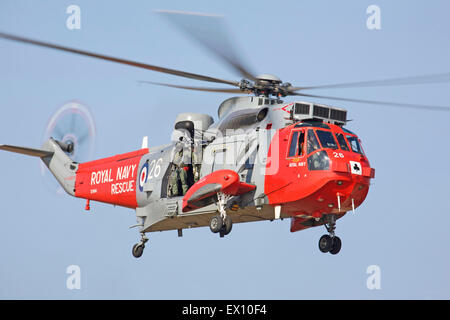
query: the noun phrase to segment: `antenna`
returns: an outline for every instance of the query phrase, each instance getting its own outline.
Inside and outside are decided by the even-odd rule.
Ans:
[[[144,136],[142,140],[142,144],[141,149],[145,149],[148,148],[148,136]]]

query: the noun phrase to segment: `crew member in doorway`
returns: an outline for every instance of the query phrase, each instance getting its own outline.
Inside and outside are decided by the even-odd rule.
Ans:
[[[188,178],[188,174],[190,159],[190,149],[189,142],[184,135],[179,137],[179,141],[175,144],[172,155],[172,161],[171,172],[168,181],[168,197],[180,196],[185,195],[189,187]]]

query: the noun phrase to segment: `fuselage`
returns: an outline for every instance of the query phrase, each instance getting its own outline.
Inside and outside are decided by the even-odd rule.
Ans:
[[[78,164],[74,176],[68,175],[67,179],[73,181],[74,195],[77,197],[135,209],[138,217],[142,218],[143,230],[149,231],[190,228],[192,221],[183,217],[215,213],[217,208],[209,204],[185,214],[180,207],[189,199],[183,199],[184,194],[171,195],[168,191],[171,177],[175,170],[174,153],[183,144],[185,154],[201,154],[201,162],[183,164],[189,189],[199,187],[192,178],[194,170],[198,168],[201,182],[205,185],[205,178],[220,170],[230,170],[236,172],[241,182],[248,186],[248,192],[233,197],[231,203],[238,222],[254,221],[259,214],[260,221],[283,217],[292,217],[291,232],[321,224],[325,215],[333,214],[339,217],[361,205],[367,195],[375,171],[371,168],[357,135],[338,124],[327,123],[319,119],[307,119],[299,121],[285,116],[292,114],[294,103],[280,105],[279,100],[249,98],[245,105],[242,97],[225,101],[219,109],[220,122],[212,125],[210,119],[203,129],[203,135],[194,144],[194,139],[180,140],[176,139],[167,145],[142,149],[106,158]],[[186,119],[208,119],[204,115],[182,114],[188,118],[176,123],[175,127],[193,128]],[[207,226],[207,220],[195,220],[192,226]],[[167,220],[176,216],[177,220]]]
[[[254,185],[254,189],[248,194],[235,198],[233,204],[241,210],[266,213],[263,219],[274,218],[267,214],[268,208],[278,208],[279,217],[292,217],[291,231],[296,231],[321,223],[320,219],[325,215],[334,214],[339,217],[361,205],[367,195],[371,179],[374,173],[356,135],[342,126],[312,119],[288,124],[284,120],[293,104],[280,105],[276,105],[265,111],[262,117],[253,123],[241,122],[249,126],[243,131],[229,133],[229,129],[241,120],[252,116],[254,110],[259,118],[262,110],[256,106],[252,109],[241,108],[226,110],[228,116],[223,116],[221,121],[208,130],[214,137],[202,145],[201,179],[221,169],[236,171],[243,182]],[[135,209],[143,219],[147,217],[146,230],[151,232],[151,227],[168,217],[168,206],[175,206],[175,211],[183,215],[179,209],[183,196],[173,197],[168,194],[168,180],[173,168],[173,151],[179,142],[175,141],[162,147],[144,148],[139,150],[102,159],[79,164],[77,170],[75,180],[75,196],[86,199],[103,202]],[[215,206],[193,212],[189,214],[214,212]],[[193,164],[188,164],[185,168],[188,172],[192,171]],[[173,229],[183,228],[183,224],[177,224]],[[196,188],[191,178],[190,187]]]

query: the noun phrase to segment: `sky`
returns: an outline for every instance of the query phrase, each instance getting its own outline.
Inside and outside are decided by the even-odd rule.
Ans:
[[[290,234],[290,220],[235,224],[230,235],[221,239],[207,228],[185,230],[181,239],[175,231],[151,233],[143,256],[136,260],[131,254],[131,247],[140,239],[137,230],[128,228],[136,223],[133,210],[92,202],[90,211],[86,213],[84,200],[57,194],[45,185],[38,159],[5,152],[0,153],[0,299],[450,299],[450,275],[449,234],[450,216],[449,184],[450,180],[449,113],[417,110],[316,99],[303,99],[347,108],[350,121],[347,128],[358,134],[376,175],[365,202],[353,213],[349,213],[337,222],[336,234],[342,239],[342,251],[336,256],[319,252],[317,242],[326,231],[323,226]],[[258,73],[271,73],[297,86],[303,86],[379,79],[450,72],[449,1],[278,1],[275,6],[274,1],[132,1],[43,1],[3,0],[0,4],[0,31],[166,67],[233,80],[241,78],[153,12],[158,9],[190,11],[224,15],[236,46],[244,60]],[[176,115],[183,112],[209,113],[217,120],[217,106],[229,96],[224,94],[193,92],[139,84],[143,80],[189,85],[204,85],[197,81],[11,42],[0,39],[0,143],[40,147],[49,117],[68,101],[77,101],[90,108],[96,123],[97,134],[93,159],[140,149],[142,136],[148,136],[151,147],[168,143]],[[397,87],[330,89],[310,93],[354,98],[450,106],[450,84],[429,84]],[[66,9],[75,4],[81,9],[81,29],[68,30]],[[366,24],[369,5],[378,5],[381,15],[381,29],[369,30]],[[79,266],[81,286],[78,290],[67,288],[70,266]],[[377,266],[380,287],[373,289],[368,288],[371,266]]]

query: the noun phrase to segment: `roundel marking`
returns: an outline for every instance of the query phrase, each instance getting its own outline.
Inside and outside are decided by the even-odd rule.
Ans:
[[[144,185],[147,181],[148,173],[148,162],[146,162],[142,167],[140,171],[139,178],[139,188],[142,193]]]

